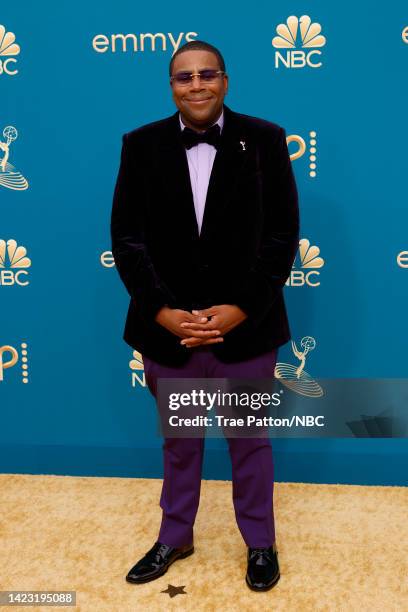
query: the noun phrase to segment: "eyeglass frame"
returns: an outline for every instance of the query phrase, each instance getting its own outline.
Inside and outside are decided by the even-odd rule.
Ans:
[[[176,81],[177,84],[181,86],[185,85],[189,85],[193,82],[193,78],[195,77],[199,77],[201,82],[201,76],[200,72],[203,72],[207,70],[213,70],[208,68],[196,73],[187,73],[191,76],[190,77],[189,81],[185,83],[181,83]],[[226,75],[226,71],[220,70],[215,71],[215,72],[217,76],[222,75]],[[173,83],[176,79],[177,74],[170,77],[170,83],[173,84]],[[180,73],[185,73],[188,71],[180,71]]]

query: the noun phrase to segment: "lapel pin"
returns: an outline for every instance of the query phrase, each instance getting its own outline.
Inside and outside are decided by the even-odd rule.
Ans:
[[[246,151],[245,141],[241,140],[240,142],[242,149],[242,151]]]

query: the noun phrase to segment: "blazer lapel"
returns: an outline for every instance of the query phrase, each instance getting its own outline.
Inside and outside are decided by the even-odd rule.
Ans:
[[[168,192],[174,196],[174,200],[180,208],[185,220],[187,229],[195,239],[199,238],[198,226],[195,214],[194,202],[192,190],[187,157],[185,148],[181,138],[181,130],[179,122],[179,114],[178,111],[169,118],[166,132],[163,136],[163,140],[160,148],[160,152],[162,159],[160,166],[161,175],[167,186]]]
[[[247,139],[241,128],[238,115],[224,105],[224,124],[221,136],[221,145],[216,154],[213,165],[208,188],[200,239],[207,238],[211,233],[212,228],[216,229],[218,220],[229,204],[236,180],[244,172],[249,153]]]

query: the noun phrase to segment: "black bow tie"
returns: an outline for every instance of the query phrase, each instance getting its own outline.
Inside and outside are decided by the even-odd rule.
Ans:
[[[218,124],[214,124],[214,125],[204,132],[200,133],[193,130],[187,127],[182,130],[182,139],[185,147],[188,149],[200,143],[205,142],[213,146],[218,150],[220,143],[220,127]]]

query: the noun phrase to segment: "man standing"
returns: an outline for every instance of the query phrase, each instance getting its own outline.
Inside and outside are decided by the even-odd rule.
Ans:
[[[124,135],[120,167],[115,190],[111,222],[112,252],[120,275],[131,297],[124,335],[125,342],[143,354],[146,379],[150,391],[156,396],[158,378],[271,378],[274,373],[278,347],[288,341],[290,335],[282,289],[289,275],[297,249],[299,228],[297,192],[283,129],[274,123],[234,112],[223,103],[229,85],[224,60],[218,49],[203,41],[193,41],[179,48],[170,61],[170,83],[177,112],[168,118],[141,127]],[[253,590],[267,590],[276,584],[280,576],[277,556],[273,511],[273,460],[269,438],[228,438],[233,478],[233,500],[237,524],[248,548],[246,582]],[[161,576],[175,560],[194,553],[193,526],[199,502],[204,442],[203,438],[164,438],[164,477],[160,505],[163,511],[160,532],[154,545],[126,576],[128,582],[143,583]]]

